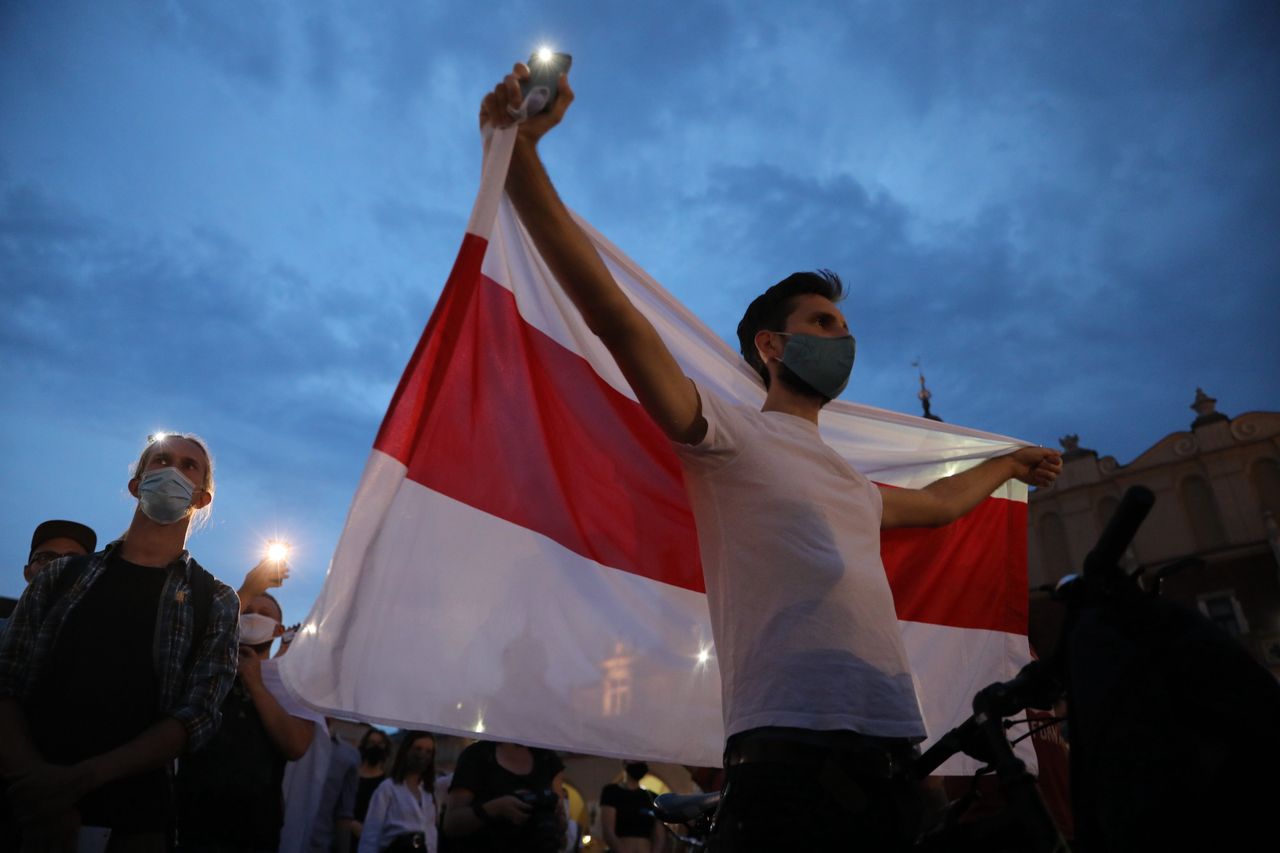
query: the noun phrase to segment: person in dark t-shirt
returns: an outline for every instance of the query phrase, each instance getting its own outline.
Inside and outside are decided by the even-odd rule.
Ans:
[[[358,771],[359,776],[355,803],[353,833],[356,840],[360,837],[372,794],[387,776],[386,763],[391,751],[391,743],[389,737],[382,731],[376,728],[370,728],[361,739],[359,746],[361,761]]]
[[[665,834],[661,824],[654,818],[653,807],[654,794],[640,787],[640,781],[648,774],[648,765],[642,762],[627,762],[624,766],[624,778],[622,784],[609,784],[603,788],[600,798],[602,828],[605,841],[612,853],[660,853],[664,848]]]
[[[184,548],[193,517],[211,505],[214,489],[211,459],[202,441],[190,435],[153,436],[139,457],[127,489],[139,501],[126,534],[99,553],[55,559],[33,576],[0,640],[0,764],[10,816],[21,826],[24,844],[34,849],[75,850],[79,827],[109,828],[112,851],[166,850],[173,817],[166,768],[181,753],[199,748],[219,728],[221,704],[236,673],[238,602],[234,591],[201,569]]]
[[[459,756],[449,792],[443,824],[445,841],[442,847],[454,853],[552,853],[561,848],[567,821],[563,801],[563,763],[553,752],[511,743],[481,742],[467,746]]]

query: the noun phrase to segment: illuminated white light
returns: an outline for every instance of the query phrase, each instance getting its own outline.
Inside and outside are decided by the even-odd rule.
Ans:
[[[167,438],[168,433],[162,431],[152,434],[151,439],[152,442],[160,442]]]
[[[461,710],[463,706],[463,703],[459,702],[455,705],[457,710]]]
[[[316,634],[318,630],[317,626],[313,623],[308,623],[301,629],[303,634],[310,635]]]
[[[700,664],[705,664],[709,662],[710,658],[710,653],[706,648],[699,651],[697,658],[697,662]]]
[[[548,46],[541,46],[536,52],[537,59],[541,62],[545,63],[551,61],[554,55],[554,51]]]
[[[484,733],[485,729],[483,718],[479,718],[476,723],[475,728],[476,733]]]
[[[279,541],[273,541],[268,543],[267,550],[267,558],[274,562],[280,562],[286,559],[290,552],[290,544]]]
[[[588,835],[584,835],[582,841],[584,845],[590,845],[592,840],[592,836]]]

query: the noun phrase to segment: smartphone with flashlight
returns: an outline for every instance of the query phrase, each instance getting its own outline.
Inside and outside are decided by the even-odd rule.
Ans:
[[[572,55],[552,51],[548,49],[540,49],[530,56],[528,64],[531,74],[529,79],[521,83],[521,90],[526,108],[526,115],[531,117],[549,109],[556,99],[559,77],[568,71],[572,63]]]

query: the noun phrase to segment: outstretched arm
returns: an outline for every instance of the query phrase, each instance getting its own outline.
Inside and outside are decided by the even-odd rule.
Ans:
[[[1028,446],[1006,455],[990,459],[961,473],[938,480],[923,489],[880,488],[883,501],[882,528],[910,527],[938,527],[955,520],[970,511],[1007,480],[1016,478],[1031,485],[1046,486],[1054,481],[1062,469],[1062,456],[1056,451],[1041,447]]]
[[[565,74],[560,77],[558,98],[549,111],[521,122],[505,187],[525,227],[546,263],[593,333],[599,337],[614,358],[643,408],[670,439],[686,443],[697,443],[706,431],[695,389],[653,327],[624,294],[555,191],[536,149],[539,139],[562,119],[574,97]],[[481,124],[502,127],[513,123],[507,107],[520,105],[520,81],[529,77],[529,69],[520,63],[482,102]]]

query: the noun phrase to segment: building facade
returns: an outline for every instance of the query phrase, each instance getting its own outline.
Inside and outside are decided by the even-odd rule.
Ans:
[[[1080,446],[1078,436],[1063,437],[1064,471],[1052,488],[1034,490],[1029,499],[1029,559],[1032,641],[1042,652],[1055,645],[1061,612],[1043,590],[1080,567],[1129,485],[1143,485],[1156,493],[1156,503],[1122,562],[1150,579],[1162,569],[1187,560],[1187,568],[1166,578],[1163,595],[1195,606],[1243,644],[1259,661],[1280,676],[1280,412],[1253,412],[1231,418],[1216,410],[1216,401],[1197,388],[1190,430],[1169,434],[1127,465]]]

